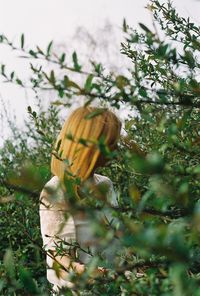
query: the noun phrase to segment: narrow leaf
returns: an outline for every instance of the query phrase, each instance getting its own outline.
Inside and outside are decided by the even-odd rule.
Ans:
[[[148,33],[152,33],[150,29],[147,28],[144,24],[140,23],[139,24],[139,25],[144,31]]]
[[[21,49],[25,48],[24,47],[24,34],[22,34],[21,37]]]
[[[47,56],[49,56],[52,48],[53,42],[54,41],[51,41],[48,46],[47,49]]]
[[[16,81],[17,84],[22,86],[23,84],[21,80],[17,78]]]
[[[65,60],[66,55],[64,54],[66,53],[63,53],[60,58],[60,62],[63,64]]]
[[[53,84],[55,84],[55,75],[53,69],[50,74],[49,81]]]
[[[89,92],[91,90],[92,86],[92,81],[94,77],[91,73],[87,78],[85,83],[84,88],[86,91],[87,92]]]
[[[74,65],[74,69],[79,72],[81,69],[81,67],[78,62],[78,58],[76,52],[74,51],[72,55],[72,57]]]
[[[106,109],[98,109],[88,114],[83,118],[85,119],[90,119],[99,115],[106,111]]]
[[[126,19],[124,17],[123,24],[123,30],[126,34],[127,33],[128,25],[127,27]]]
[[[8,249],[5,254],[4,257],[4,265],[7,272],[10,278],[14,279],[15,277],[15,270],[14,261],[13,254],[12,250]]]
[[[38,290],[35,282],[32,277],[30,272],[22,267],[21,267],[19,272],[19,276],[20,280],[27,292],[31,293],[31,295],[38,295]]]

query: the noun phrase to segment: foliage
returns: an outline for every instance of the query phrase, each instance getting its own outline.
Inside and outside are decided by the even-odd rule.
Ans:
[[[118,195],[119,207],[114,207],[107,203],[106,208],[116,221],[115,225],[110,224],[106,227],[93,215],[96,231],[108,244],[116,234],[121,244],[121,252],[117,257],[113,267],[100,258],[94,258],[83,276],[73,276],[80,295],[200,295],[199,278],[199,264],[200,260],[199,233],[200,214],[199,197],[200,158],[199,147],[200,67],[199,57],[200,41],[200,29],[188,19],[179,16],[170,2],[162,4],[158,1],[154,0],[147,5],[154,18],[154,29],[148,29],[145,24],[140,24],[140,31],[132,29],[124,20],[123,28],[125,35],[125,40],[122,44],[121,52],[133,62],[131,69],[127,69],[127,76],[113,73],[108,74],[103,66],[97,62],[91,62],[91,68],[86,70],[80,65],[77,52],[73,53],[71,63],[67,62],[65,52],[60,56],[53,55],[53,41],[48,44],[46,51],[39,48],[27,49],[25,37],[21,35],[20,46],[16,46],[4,35],[0,36],[1,43],[6,44],[13,50],[21,50],[25,58],[31,59],[31,67],[32,75],[29,81],[22,81],[15,72],[8,73],[5,65],[1,65],[1,73],[5,82],[15,83],[22,87],[31,87],[36,93],[41,90],[54,90],[60,98],[54,102],[47,113],[36,114],[29,106],[28,111],[33,121],[28,133],[17,136],[13,144],[13,139],[6,142],[1,152],[1,209],[3,214],[0,220],[2,232],[1,253],[5,255],[0,268],[1,275],[0,290],[2,295],[48,295],[50,287],[45,281],[45,264],[39,229],[38,206],[37,195],[50,176],[49,163],[56,132],[60,127],[58,123],[58,106],[71,106],[74,97],[85,96],[85,105],[98,98],[103,106],[107,103],[114,108],[120,108],[120,103],[125,103],[135,109],[137,116],[127,118],[125,126],[128,136],[119,143],[119,148],[115,154],[107,152],[111,159],[108,166],[98,169],[98,172],[109,176],[112,180]],[[80,205],[85,207],[89,214],[93,213],[94,208],[103,207],[101,197],[94,200],[86,186],[87,200]],[[45,60],[57,66],[57,72],[62,69],[67,72],[61,78],[53,68],[49,73],[42,66],[38,66],[40,60]],[[109,269],[106,276],[92,278],[92,270],[99,264]],[[85,77],[83,85],[74,75]],[[104,154],[104,144],[98,145]],[[63,295],[71,295],[69,290]]]

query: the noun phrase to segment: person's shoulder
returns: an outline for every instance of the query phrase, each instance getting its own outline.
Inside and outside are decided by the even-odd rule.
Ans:
[[[44,186],[44,188],[53,187],[57,187],[58,186],[60,182],[58,177],[57,176],[53,176]]]
[[[51,195],[54,195],[60,188],[60,181],[58,177],[57,176],[53,176],[49,181],[47,181],[42,190],[40,195],[40,199],[42,198],[46,198]]]
[[[42,208],[43,206],[47,207],[51,206],[51,209],[67,209],[67,206],[65,198],[63,189],[62,189],[60,180],[57,176],[53,176],[44,186],[41,192],[40,197],[40,207]]]
[[[116,193],[114,189],[113,183],[109,177],[102,175],[98,174],[94,174],[94,178],[97,185],[100,185],[102,183],[107,185],[105,186],[108,186],[107,198],[110,203],[114,206],[117,206],[118,204],[117,197]]]
[[[95,183],[98,187],[99,184],[101,187],[101,184],[106,186],[108,188],[108,192],[112,192],[114,190],[113,183],[109,177],[102,175],[98,174],[94,174],[94,179]]]
[[[106,183],[111,186],[113,185],[113,184],[110,178],[106,176],[98,174],[95,173],[94,175],[94,179],[96,184],[101,183],[101,182]]]

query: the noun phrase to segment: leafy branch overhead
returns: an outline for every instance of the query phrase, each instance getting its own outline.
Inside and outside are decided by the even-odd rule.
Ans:
[[[189,106],[199,108],[200,104],[199,99],[200,95],[198,77],[199,77],[200,65],[198,54],[200,43],[199,28],[188,19],[180,18],[173,7],[172,8],[170,3],[161,5],[157,0],[148,5],[148,8],[154,16],[155,26],[153,30],[148,28],[145,24],[140,23],[141,33],[124,24],[125,40],[122,44],[121,52],[133,62],[133,67],[129,69],[127,75],[115,75],[114,73],[107,75],[102,65],[97,63],[92,62],[90,71],[84,69],[80,63],[76,51],[72,53],[71,61],[66,62],[66,54],[62,53],[58,56],[53,49],[53,41],[50,42],[46,50],[42,50],[38,45],[35,49],[28,49],[25,45],[25,39],[23,34],[21,35],[20,46],[15,45],[4,35],[0,35],[0,42],[6,44],[12,49],[22,53],[22,57],[32,60],[43,60],[58,66],[58,73],[62,69],[67,70],[63,77],[58,76],[53,69],[48,74],[42,66],[37,67],[30,63],[32,74],[29,82],[23,82],[14,72],[6,73],[5,65],[1,65],[1,73],[6,82],[13,82],[25,87],[36,89],[49,90],[55,90],[62,99],[61,103],[65,103],[75,96],[86,96],[89,102],[99,97],[102,101],[109,101],[111,105],[119,108],[119,102],[126,102],[140,110],[141,105],[148,104],[165,105],[170,105],[173,109],[177,106],[182,106],[187,108]],[[79,85],[78,80],[69,78],[71,72],[75,73],[85,75],[86,79],[84,85]],[[163,38],[160,38],[155,25],[159,25],[165,35]]]

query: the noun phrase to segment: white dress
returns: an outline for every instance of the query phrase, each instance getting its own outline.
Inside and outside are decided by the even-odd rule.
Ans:
[[[40,207],[39,211],[40,215],[40,225],[44,248],[47,252],[46,260],[47,264],[47,280],[54,285],[54,288],[59,287],[73,287],[73,284],[69,281],[57,277],[56,272],[53,268],[53,259],[48,254],[48,250],[55,250],[61,240],[71,244],[77,241],[83,249],[90,243],[90,250],[95,253],[99,247],[97,241],[93,240],[93,234],[91,227],[91,221],[72,216],[69,213],[66,202],[63,203],[64,199],[64,195],[60,185],[59,177],[54,176],[46,184],[40,195]],[[109,189],[106,199],[114,206],[118,205],[112,182],[108,177],[97,174],[94,174],[94,181],[96,185],[102,182],[107,184]],[[89,254],[79,251],[79,259],[84,263],[88,263],[92,257]],[[114,252],[109,247],[110,251],[105,252],[109,260],[113,260]],[[101,211],[101,215],[104,215],[109,220],[113,219],[106,210]]]

